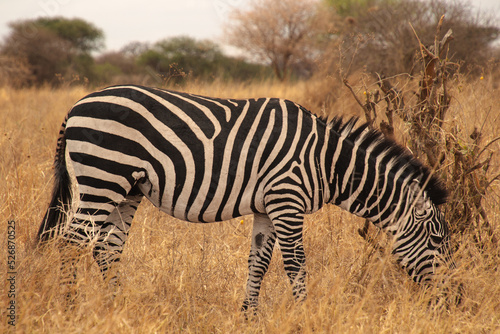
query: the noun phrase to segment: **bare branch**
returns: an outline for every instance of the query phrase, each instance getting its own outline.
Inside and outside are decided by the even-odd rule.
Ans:
[[[492,140],[482,148],[482,150],[478,153],[478,157],[479,156],[491,145],[495,142],[499,140],[500,140],[500,136],[498,137],[497,137]]]
[[[373,121],[371,117],[370,111],[367,106],[367,105],[362,103],[357,96],[354,91],[352,87],[346,78],[344,78],[343,81],[344,85],[348,88],[356,101],[361,107],[363,109],[367,123],[369,123],[369,127],[372,128],[373,128]]]

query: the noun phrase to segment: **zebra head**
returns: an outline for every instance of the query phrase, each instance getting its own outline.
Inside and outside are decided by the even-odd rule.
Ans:
[[[428,191],[422,188],[418,180],[413,180],[408,188],[405,204],[402,215],[397,226],[393,251],[392,251],[398,261],[407,271],[410,276],[417,282],[428,282],[432,280],[437,268],[441,265],[446,264],[451,268],[456,267],[451,257],[449,241],[449,230],[443,214],[437,206],[444,202],[444,198],[436,200],[435,196],[429,195]]]

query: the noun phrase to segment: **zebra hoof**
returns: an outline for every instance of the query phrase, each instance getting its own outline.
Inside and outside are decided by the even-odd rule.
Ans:
[[[246,300],[245,300],[242,306],[241,311],[247,321],[252,319],[256,317],[257,315],[257,305],[256,303],[252,303]]]

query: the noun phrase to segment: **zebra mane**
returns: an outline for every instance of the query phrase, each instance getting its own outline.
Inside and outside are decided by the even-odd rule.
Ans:
[[[424,189],[433,203],[437,205],[445,203],[447,199],[448,194],[442,182],[432,173],[430,169],[408,152],[405,148],[393,141],[387,138],[378,130],[374,130],[368,129],[369,123],[364,123],[357,127],[356,124],[359,119],[355,116],[344,122],[342,117],[334,117],[332,120],[326,121],[327,127],[349,141],[354,143],[360,136],[364,136],[360,145],[360,149],[367,149],[373,142],[377,142],[377,148],[381,149],[386,152],[387,158],[394,158],[395,168],[402,168],[406,166],[406,175],[419,180],[419,182],[425,185]]]

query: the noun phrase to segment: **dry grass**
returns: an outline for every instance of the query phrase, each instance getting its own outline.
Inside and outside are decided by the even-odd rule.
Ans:
[[[244,295],[252,218],[246,217],[222,223],[199,225],[178,221],[161,213],[145,201],[138,210],[119,269],[122,273],[123,285],[113,299],[113,291],[106,286],[90,256],[86,256],[79,268],[78,295],[76,304],[67,305],[59,283],[59,253],[51,246],[42,254],[34,251],[33,240],[49,200],[51,189],[52,163],[58,129],[68,108],[87,92],[83,88],[0,90],[0,158],[0,245],[1,312],[0,333],[11,329],[4,312],[9,301],[5,274],[7,266],[7,221],[16,221],[16,264],[17,322],[15,328],[18,332],[75,333],[137,333],[170,332],[203,333],[377,333],[381,332],[414,333],[487,333],[500,331],[500,275],[498,268],[500,253],[497,244],[481,250],[471,245],[469,236],[456,237],[461,246],[456,256],[460,267],[453,276],[465,285],[464,303],[447,308],[429,305],[436,293],[433,289],[426,291],[412,282],[396,265],[390,255],[376,253],[356,232],[364,221],[331,206],[308,217],[306,223],[305,241],[308,275],[308,298],[304,304],[294,304],[278,250],[263,283],[259,312],[256,318],[246,321],[239,311]],[[307,93],[313,91],[306,83],[293,85],[269,84],[238,85],[217,83],[209,86],[193,85],[186,89],[192,92],[223,97],[277,96],[289,98],[305,105],[310,103]],[[455,122],[469,129],[487,119],[498,121],[498,92],[486,87],[484,93],[477,93],[483,83],[474,83],[462,88],[454,110]],[[500,236],[500,218],[498,195],[492,194],[485,203],[496,234]],[[498,136],[499,124],[488,124],[484,126],[490,138]],[[338,101],[338,105],[353,105],[348,101]],[[492,112],[497,118],[488,118]]]

